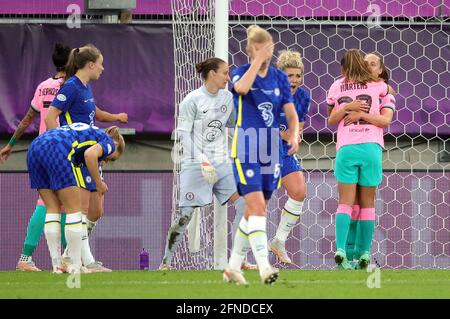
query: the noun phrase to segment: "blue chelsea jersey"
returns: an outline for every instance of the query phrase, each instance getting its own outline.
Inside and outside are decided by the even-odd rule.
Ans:
[[[270,66],[266,76],[263,78],[257,75],[255,80],[249,92],[243,96],[239,95],[233,88],[232,90],[236,112],[241,120],[240,126],[244,129],[252,127],[255,128],[278,128],[280,114],[285,104],[293,102],[293,98],[290,92],[290,85],[286,74],[274,67]],[[233,85],[238,82],[249,68],[250,63],[232,70],[231,75]]]
[[[54,145],[64,153],[72,153],[71,160],[75,166],[81,166],[85,165],[84,158],[84,151],[93,145],[100,144],[103,150],[103,154],[99,159],[99,161],[104,160],[115,151],[115,146],[114,142],[109,135],[102,130],[94,126],[90,126],[84,123],[73,123],[75,124],[62,126],[48,131],[38,137],[38,139],[45,140]]]
[[[72,76],[63,84],[51,105],[61,110],[62,112],[59,117],[60,125],[69,125],[73,123],[85,123],[89,125],[95,125],[95,117],[96,105],[90,85],[85,86],[77,76]]]
[[[306,117],[309,111],[310,101],[310,95],[306,90],[302,88],[298,88],[294,96],[294,104],[300,123],[306,121]],[[280,131],[287,131],[288,126],[285,114],[283,109],[280,118]],[[283,140],[283,149],[286,155],[290,147],[287,142]]]

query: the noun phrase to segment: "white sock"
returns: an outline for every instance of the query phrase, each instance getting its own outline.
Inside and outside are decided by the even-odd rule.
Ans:
[[[83,228],[82,236],[81,257],[82,264],[86,266],[94,262],[95,262],[95,260],[91,252],[89,244],[89,239],[87,229],[87,216],[83,214],[82,213],[81,219],[82,217],[82,230]]]
[[[67,213],[66,218],[65,233],[67,244],[68,257],[70,257],[74,265],[81,267],[81,257],[82,237],[83,233],[81,212],[74,213],[68,214]]]
[[[61,256],[61,215],[57,213],[47,213],[46,215],[45,222],[44,231],[52,262],[52,266],[56,266],[60,264]]]
[[[297,201],[289,197],[282,211],[279,225],[277,229],[276,236],[275,236],[279,241],[285,242],[292,229],[295,225],[298,219],[302,213],[303,202]]]
[[[234,270],[240,270],[243,262],[245,258],[250,247],[250,244],[248,238],[248,223],[246,219],[242,217],[239,224],[239,228],[236,231],[235,238],[234,236],[233,246],[229,262],[229,267]]]
[[[271,266],[268,259],[268,247],[266,229],[266,217],[262,216],[250,216],[248,219],[248,229],[249,241],[260,272],[261,274]]]

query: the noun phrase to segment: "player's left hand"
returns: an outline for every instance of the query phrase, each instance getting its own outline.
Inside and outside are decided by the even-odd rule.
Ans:
[[[12,148],[8,143],[0,152],[0,164],[5,162],[8,158],[12,152]]]
[[[121,123],[128,123],[128,114],[126,113],[120,113],[118,114],[117,115],[117,121]]]
[[[363,113],[361,112],[349,112],[344,118],[344,125],[349,125],[353,123],[357,122],[360,120]]]
[[[217,182],[218,178],[216,171],[214,167],[209,161],[204,154],[201,154],[199,158],[200,160],[201,170],[203,177],[209,184],[213,184]]]
[[[299,145],[299,136],[295,134],[289,134],[289,137],[287,141],[288,145],[290,145],[291,146],[288,152],[288,155],[291,155],[297,153]]]

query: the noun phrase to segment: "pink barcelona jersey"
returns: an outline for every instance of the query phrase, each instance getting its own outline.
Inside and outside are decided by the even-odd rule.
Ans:
[[[327,95],[327,104],[332,107],[340,109],[349,103],[356,99],[365,101],[370,107],[368,113],[380,115],[381,109],[386,107],[395,110],[395,100],[394,96],[388,93],[388,85],[384,82],[370,82],[366,84],[361,84],[349,82],[345,82],[343,77],[333,83]],[[367,122],[362,120],[345,126],[343,118],[338,124],[337,135],[337,142],[336,146],[337,150],[346,145],[368,143],[377,143],[384,148],[383,129]]]
[[[39,84],[36,90],[33,98],[31,102],[31,106],[36,112],[40,113],[40,120],[39,135],[43,134],[46,131],[45,118],[47,114],[49,106],[54,99],[61,86],[64,81],[63,78],[53,78],[53,77],[46,80]]]

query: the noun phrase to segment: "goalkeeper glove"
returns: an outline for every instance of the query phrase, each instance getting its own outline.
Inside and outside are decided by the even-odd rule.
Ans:
[[[201,164],[201,170],[203,177],[209,184],[213,184],[217,182],[218,178],[216,171],[213,165],[212,165],[204,154],[199,155],[200,166]]]

